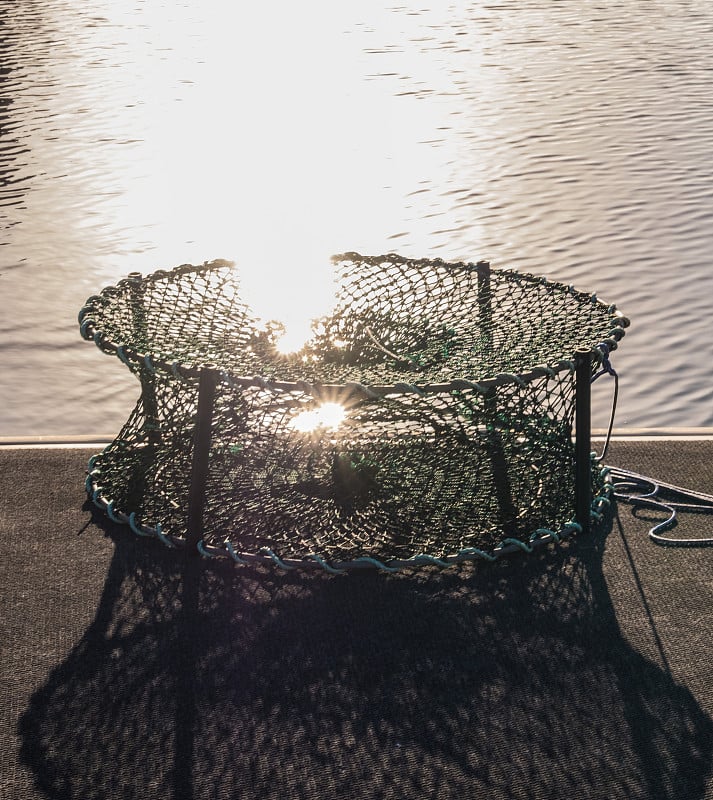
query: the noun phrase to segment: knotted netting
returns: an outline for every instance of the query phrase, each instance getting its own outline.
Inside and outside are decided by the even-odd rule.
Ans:
[[[137,534],[160,537],[168,545],[190,544],[206,555],[227,555],[239,562],[271,560],[285,567],[318,564],[335,571],[368,564],[390,569],[426,563],[445,564],[476,558],[492,559],[504,552],[559,538],[578,528],[574,426],[578,357],[586,353],[587,384],[618,343],[628,322],[614,307],[565,285],[509,270],[491,270],[487,262],[460,263],[350,253],[335,257],[336,297],[330,313],[312,323],[312,336],[297,353],[280,353],[281,324],[259,319],[243,299],[236,267],[226,260],[130,277],[90,298],[80,313],[81,334],[123,361],[141,381],[141,397],[117,438],[90,462],[87,488],[96,503],[116,520],[129,523]],[[604,472],[593,457],[586,468],[593,513],[611,493]]]

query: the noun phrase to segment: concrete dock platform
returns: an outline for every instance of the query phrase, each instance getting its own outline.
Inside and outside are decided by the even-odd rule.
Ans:
[[[89,798],[486,798],[713,799],[713,548],[661,548],[646,536],[656,514],[620,504],[605,531],[490,565],[387,575],[368,572],[345,576],[251,568],[187,558],[105,520],[86,500],[82,483],[89,450],[0,448],[0,687],[0,798],[10,800]],[[713,492],[713,441],[614,441],[605,462],[700,491]],[[713,536],[713,517],[685,515],[673,536]]]

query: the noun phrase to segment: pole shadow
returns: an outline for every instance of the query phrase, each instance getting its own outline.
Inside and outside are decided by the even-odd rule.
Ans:
[[[608,531],[493,565],[396,575],[357,573],[346,577],[246,568],[188,558],[97,520],[115,540],[115,550],[96,617],[76,647],[34,695],[21,720],[22,759],[35,773],[37,786],[51,798],[373,798],[387,797],[590,798],[704,798],[713,763],[713,723],[686,688],[630,647],[620,633],[602,569],[602,555]]]

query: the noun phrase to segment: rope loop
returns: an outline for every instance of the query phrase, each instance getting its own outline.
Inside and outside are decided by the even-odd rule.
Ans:
[[[85,490],[87,494],[91,494],[93,490],[93,477],[91,473],[87,473],[85,480]]]
[[[269,548],[267,547],[262,547],[259,552],[264,554],[268,556],[277,566],[287,571],[295,569],[295,566],[286,563]]]
[[[78,322],[81,324],[87,314],[94,310],[94,305],[98,303],[102,303],[104,301],[100,295],[91,295],[85,302],[85,303],[78,313]]]
[[[511,547],[520,549],[529,554],[533,551],[533,547],[527,543],[519,539],[511,537],[509,537],[502,540],[498,549],[504,550]]]
[[[175,543],[168,538],[162,531],[160,523],[157,523],[155,527],[155,536],[167,547],[173,549],[176,547]]]
[[[551,539],[556,543],[560,543],[561,539],[560,535],[554,531],[546,528],[539,528],[531,534],[530,539],[531,543],[549,538]]]
[[[618,400],[619,386],[619,375],[612,365],[609,356],[611,348],[606,342],[600,342],[595,349],[601,353],[601,369],[594,374],[591,379],[591,385],[602,376],[606,374],[611,375],[614,380],[614,388],[610,416],[604,445],[601,454],[595,457],[595,461],[602,461],[605,457],[608,451],[612,436],[616,413]]]
[[[214,558],[217,556],[208,550],[207,550],[202,539],[198,541],[196,548],[199,554],[204,558],[209,559]]]
[[[315,562],[326,571],[331,574],[343,575],[346,574],[346,570],[337,568],[331,565],[327,562],[319,555],[315,553],[310,553],[307,557]]]
[[[116,514],[114,506],[114,501],[112,500],[106,504],[106,506],[104,510],[105,512],[112,522],[119,524],[123,523],[124,520],[118,517]]]
[[[375,558],[367,556],[362,556],[354,560],[355,565],[368,565],[373,566],[382,571],[388,573],[393,573],[398,572],[398,567],[391,567],[379,560]]]
[[[248,561],[240,557],[235,550],[232,544],[229,540],[225,540],[224,544],[225,548],[229,555],[236,564],[243,565],[247,565]]]
[[[117,355],[122,362],[128,367],[131,368],[131,364],[125,352],[125,349],[123,345],[119,345],[116,350]]]
[[[103,498],[101,494],[101,486],[95,486],[92,494],[91,499],[95,506],[101,510],[105,511],[107,504]]]
[[[128,519],[128,523],[132,532],[138,536],[144,537],[148,537],[152,536],[152,533],[143,529],[141,525],[137,523],[136,516],[136,512],[130,512]]]
[[[618,378],[617,373],[611,364],[609,356],[612,349],[608,343],[604,342],[600,342],[594,349],[599,351],[601,355],[601,369],[592,377],[591,382],[593,383],[600,377],[605,374],[608,374]]]
[[[93,328],[95,324],[94,320],[90,318],[86,318],[81,322],[80,327],[80,335],[86,340],[93,340],[93,334],[89,333],[89,327]]]
[[[642,508],[667,513],[667,518],[649,529],[648,536],[654,543],[662,546],[696,548],[709,547],[713,546],[713,537],[691,538],[666,537],[661,534],[677,525],[679,512],[699,513],[713,516],[713,495],[684,488],[647,477],[632,471],[611,467],[609,471],[613,481],[614,495],[615,499],[629,504],[635,508]]]
[[[484,560],[491,563],[497,561],[497,556],[475,547],[468,548],[465,548],[460,551],[457,556],[459,560],[472,559],[476,558]]]

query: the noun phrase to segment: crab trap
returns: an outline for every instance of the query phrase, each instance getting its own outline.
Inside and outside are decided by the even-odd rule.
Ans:
[[[138,535],[157,537],[170,547],[187,546],[207,556],[225,555],[239,563],[272,561],[282,567],[319,566],[334,572],[369,566],[390,570],[427,564],[444,566],[467,560],[490,559],[588,529],[611,494],[611,485],[590,446],[590,388],[593,377],[609,368],[608,356],[624,335],[628,321],[614,307],[563,284],[509,270],[492,270],[487,262],[460,263],[349,253],[335,257],[336,295],[330,313],[312,323],[311,336],[296,353],[280,352],[281,324],[260,320],[244,299],[235,265],[223,260],[130,277],[88,299],[80,314],[81,335],[123,362],[140,380],[141,396],[118,437],[88,464],[87,491],[112,520],[128,523]]]

